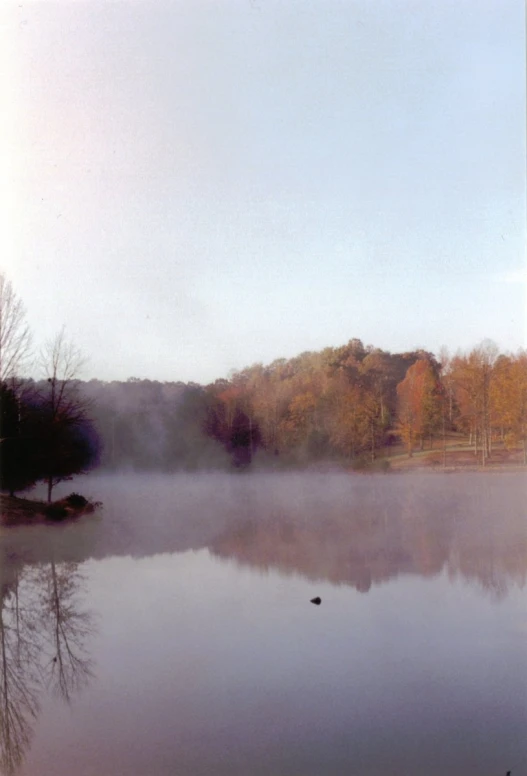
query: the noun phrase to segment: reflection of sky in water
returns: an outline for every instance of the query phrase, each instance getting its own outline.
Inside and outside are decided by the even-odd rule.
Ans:
[[[220,773],[272,773],[279,763],[288,772],[339,773],[344,760],[350,773],[360,773],[368,761],[376,773],[402,773],[431,761],[427,774],[493,764],[498,773],[505,758],[527,754],[521,742],[526,718],[525,643],[515,632],[526,602],[517,589],[498,605],[461,582],[450,583],[445,574],[429,581],[407,576],[362,596],[354,590],[322,583],[315,586],[324,601],[317,610],[308,603],[314,587],[298,576],[255,573],[215,559],[206,550],[178,555],[160,555],[146,559],[115,558],[87,564],[90,586],[90,604],[99,614],[102,625],[93,656],[97,665],[97,682],[77,702],[72,714],[53,702],[43,720],[25,771],[32,776],[52,768],[56,751],[62,754],[57,774],[114,772],[168,774],[171,766],[184,773],[207,773],[216,767]]]
[[[311,492],[276,525],[283,498],[274,492],[274,513],[257,520],[262,494],[254,492],[238,513],[227,516],[239,492],[221,492],[215,503],[220,516],[216,532],[201,510],[193,526],[178,526],[176,519],[169,532],[174,542],[206,545],[199,549],[134,557],[124,552],[101,560],[85,560],[80,569],[86,578],[81,598],[84,610],[94,613],[98,630],[89,641],[95,678],[68,706],[55,694],[45,695],[22,776],[111,776],[118,774],[498,774],[527,768],[527,606],[524,588],[526,566],[523,479],[491,478],[494,483],[488,493],[448,477],[450,512],[432,515],[427,504],[425,483],[411,484],[408,478],[384,478],[373,497],[362,478],[356,508],[329,508],[329,496],[320,496],[312,509],[319,512],[324,530],[319,533],[306,508]],[[353,565],[370,563],[373,582],[366,595],[348,580]],[[134,543],[134,515],[130,511],[122,518],[128,529],[129,549],[142,556],[139,542]],[[390,496],[390,526],[382,524],[383,498]],[[87,556],[105,555],[97,550],[97,536],[84,544]],[[436,503],[440,489],[437,477],[428,503]],[[322,606],[314,607],[308,601],[314,594],[322,597]],[[152,522],[161,521],[161,512],[152,509]],[[494,515],[497,502],[502,504],[498,523]],[[106,513],[97,530],[108,529]],[[320,546],[322,561],[318,564],[315,549]],[[181,495],[189,506],[190,490]]]

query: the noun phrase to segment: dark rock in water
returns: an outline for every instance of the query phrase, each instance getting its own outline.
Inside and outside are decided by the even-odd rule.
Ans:
[[[321,599],[320,597],[316,597],[312,599],[311,600],[310,602],[316,605],[320,605],[321,603]]]

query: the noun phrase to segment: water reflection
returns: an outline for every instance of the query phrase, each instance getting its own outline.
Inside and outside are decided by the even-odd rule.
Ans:
[[[524,587],[527,571],[527,522],[525,518],[525,474],[513,475],[431,475],[419,477],[351,477],[343,475],[305,475],[229,477],[209,475],[179,477],[123,475],[92,480],[94,492],[105,503],[103,516],[86,518],[70,526],[10,529],[0,535],[0,551],[30,563],[51,565],[55,557],[63,563],[81,563],[88,559],[128,555],[141,557],[209,548],[214,555],[260,569],[274,569],[285,574],[298,573],[310,579],[351,586],[363,593],[404,573],[431,577],[445,570],[452,580],[459,576],[500,600],[512,584]],[[50,590],[57,580],[52,573]]]
[[[31,743],[33,729],[39,710],[39,701],[44,689],[51,686],[69,703],[74,693],[82,689],[93,675],[91,662],[88,656],[88,643],[93,630],[93,614],[83,608],[84,579],[76,563],[58,563],[53,560],[49,563],[35,566],[18,564],[11,559],[10,564],[2,563],[3,577],[1,584],[0,618],[0,770],[7,776],[12,776],[21,766]]]
[[[93,664],[88,654],[87,647],[88,639],[94,631],[93,614],[80,608],[79,601],[85,579],[76,563],[68,563],[56,564],[53,560],[48,566],[42,568],[38,580],[44,627],[42,634],[48,648],[48,653],[54,656],[47,662],[48,672],[48,681],[66,702],[70,702],[72,695],[85,687],[93,676]]]
[[[2,584],[0,607],[0,656],[1,662],[0,685],[0,762],[3,773],[12,774],[21,765],[24,754],[31,742],[32,725],[37,714],[40,678],[38,632],[34,628],[39,616],[39,611],[34,598],[35,589],[31,584],[31,571],[16,572],[11,582]]]
[[[514,496],[502,503],[499,513],[492,513],[492,499],[485,501],[485,494],[475,493],[458,500],[443,496],[444,507],[417,486],[393,491],[389,501],[371,498],[367,504],[361,500],[344,508],[329,509],[315,520],[312,511],[279,511],[263,519],[254,516],[236,522],[213,541],[209,547],[214,555],[266,571],[273,569],[285,574],[297,573],[311,580],[327,581],[337,585],[348,585],[363,593],[402,574],[433,577],[445,570],[451,580],[461,577],[497,600],[503,599],[511,586],[525,587],[527,575],[527,527],[522,508],[514,504]]]
[[[66,722],[54,711],[43,713],[31,755],[26,758],[24,773],[40,775],[60,752],[55,773],[207,773],[273,773],[273,758],[283,758],[283,773],[344,773],[365,773],[371,757],[375,773],[461,772],[460,763],[489,757],[490,731],[497,731],[499,767],[513,751],[526,761],[520,730],[524,722],[524,645],[516,634],[526,598],[512,589],[524,588],[527,574],[527,522],[525,518],[525,477],[432,477],[425,478],[319,476],[112,478],[93,480],[93,495],[105,502],[103,516],[65,525],[0,531],[0,772],[15,775],[29,750],[43,692],[47,687],[67,703],[93,678],[94,668],[90,655],[95,616],[84,603],[88,593],[102,623],[97,640],[98,682]],[[412,768],[421,758],[415,740],[417,730],[438,767]],[[315,589],[304,580],[333,584],[332,591]],[[318,613],[308,602],[318,592],[324,603]],[[448,581],[469,583],[471,590],[451,587]],[[69,741],[87,741],[81,755]],[[226,752],[223,770],[213,765]],[[83,566],[89,558],[108,560]],[[266,577],[249,571],[274,571]]]

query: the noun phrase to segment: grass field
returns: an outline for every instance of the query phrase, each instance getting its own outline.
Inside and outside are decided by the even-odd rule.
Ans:
[[[432,449],[414,450],[412,457],[408,457],[408,451],[401,446],[394,448],[386,449],[383,459],[388,462],[392,471],[402,471],[415,469],[440,470],[511,470],[515,469],[527,470],[522,449],[506,449],[502,443],[497,443],[493,446],[492,455],[488,458],[483,467],[481,453],[475,454],[473,445],[469,445],[467,441],[452,436],[447,439],[445,452],[441,440],[435,440]]]

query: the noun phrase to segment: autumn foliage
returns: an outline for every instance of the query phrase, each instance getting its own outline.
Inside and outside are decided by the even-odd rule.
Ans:
[[[393,354],[370,347],[365,348],[360,340],[351,340],[346,346],[305,353],[293,359],[280,359],[267,366],[257,364],[233,375],[230,381],[218,381],[207,389],[214,400],[208,418],[207,429],[232,452],[232,430],[238,418],[239,427],[245,427],[247,442],[251,449],[245,457],[246,464],[258,453],[260,459],[296,463],[324,460],[374,461],[381,447],[393,443],[398,411],[397,385],[404,380],[409,368],[418,361],[433,363],[433,355],[420,351],[402,354]],[[238,466],[241,457],[238,451],[235,462]]]
[[[443,390],[437,372],[437,366],[429,359],[421,358],[409,368],[404,379],[397,387],[398,408],[397,427],[401,437],[407,447],[409,456],[413,453],[415,444],[418,440],[422,449],[426,435],[432,439],[439,429],[442,417]]]
[[[446,448],[461,447],[468,459],[482,466],[508,452],[527,461],[527,353],[501,354],[493,343],[485,342],[465,353],[435,355],[422,350],[396,354],[365,345],[355,338],[343,346],[277,360],[268,365],[256,364],[206,386],[132,379],[122,383],[94,381],[78,384],[79,394],[90,400],[90,412],[103,444],[101,467],[115,469],[122,467],[165,471],[228,468],[302,466],[331,461],[357,468],[384,465],[380,459],[394,455],[415,455],[420,449],[438,450],[435,459],[446,464]],[[34,386],[45,393],[50,384]],[[13,436],[5,420],[5,436]]]
[[[346,346],[305,353],[293,359],[280,359],[267,366],[255,365],[233,375],[230,381],[219,381],[208,389],[220,408],[217,412],[225,418],[223,435],[226,439],[238,423],[246,432],[244,444],[250,447],[244,459],[247,464],[255,455],[295,463],[336,459],[354,462],[373,462],[383,448],[402,442],[410,456],[419,448],[445,445],[446,436],[453,434],[460,444],[471,444],[477,462],[484,466],[497,444],[513,449],[522,448],[527,463],[527,354],[522,351],[516,355],[500,355],[493,342],[485,341],[467,353],[457,353],[453,358],[442,352],[439,360],[426,350],[395,354],[362,345],[361,340],[351,340]]]

